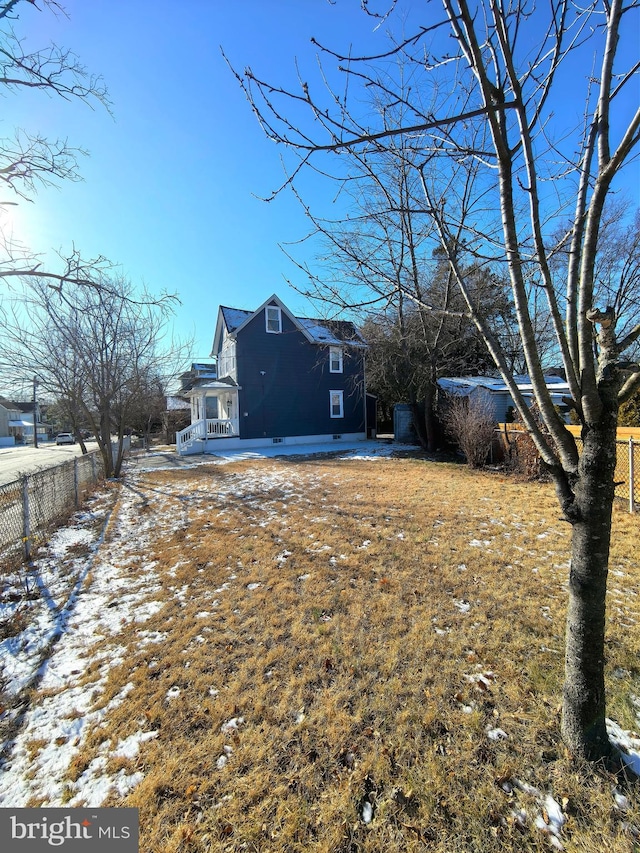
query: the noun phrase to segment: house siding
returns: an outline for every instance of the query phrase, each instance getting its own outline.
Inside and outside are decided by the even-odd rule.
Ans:
[[[267,333],[264,308],[238,332],[236,344],[237,379],[241,389],[239,418],[240,438],[247,439],[365,432],[362,350],[344,347],[343,373],[331,373],[329,369],[329,346],[312,344],[283,311],[281,334]],[[330,418],[330,394],[332,390],[344,390],[344,418]]]
[[[9,411],[3,407],[5,406],[0,405],[0,438],[5,438],[9,436],[9,428],[8,424],[9,420]]]
[[[507,409],[514,405],[510,394],[505,391],[490,391],[486,389],[475,389],[469,396],[470,398],[475,397],[479,399],[490,407],[495,421],[501,423],[505,421]]]

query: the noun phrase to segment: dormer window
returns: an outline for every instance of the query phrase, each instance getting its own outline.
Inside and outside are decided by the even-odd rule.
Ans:
[[[329,351],[330,373],[343,373],[343,352],[341,347],[330,347]]]
[[[282,330],[281,308],[277,306],[267,306],[265,310],[266,330],[267,333],[280,334]]]

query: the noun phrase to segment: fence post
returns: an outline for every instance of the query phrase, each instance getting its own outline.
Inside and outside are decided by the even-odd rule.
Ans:
[[[634,441],[631,436],[629,439],[629,512],[634,514],[635,508],[635,486],[634,463]]]
[[[92,477],[92,483],[96,484],[97,478],[96,454],[94,451],[91,455]]]
[[[25,559],[29,559],[31,554],[30,531],[30,514],[29,501],[28,478],[26,474],[22,478],[23,512],[23,536]]]
[[[75,505],[77,509],[80,503],[79,496],[79,479],[78,462],[78,458],[74,457],[73,463],[74,485],[74,491]]]

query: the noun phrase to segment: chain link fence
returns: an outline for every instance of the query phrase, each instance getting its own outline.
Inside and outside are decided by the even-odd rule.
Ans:
[[[616,497],[623,499],[628,502],[629,511],[633,512],[640,507],[640,441],[629,438],[627,441],[617,441],[617,463],[615,475],[616,484]]]
[[[104,478],[102,458],[99,452],[95,451],[47,469],[42,469],[22,476],[17,480],[0,486],[0,559],[4,564],[22,558],[29,559],[33,547],[55,526],[66,520],[69,516],[82,502],[86,494],[98,482]]]
[[[631,438],[617,439],[617,462],[615,474],[616,488],[615,494],[617,498],[626,502],[631,513],[640,508],[640,440]],[[520,439],[527,445],[532,447],[532,441],[522,429],[515,428],[507,429],[504,424],[496,432],[498,439],[498,454],[505,454],[508,445],[511,453],[519,451],[518,444]],[[582,452],[582,440],[575,435],[578,451]]]

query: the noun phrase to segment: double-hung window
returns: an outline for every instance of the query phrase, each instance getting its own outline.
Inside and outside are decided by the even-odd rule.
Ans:
[[[330,391],[330,414],[331,418],[344,418],[343,399],[344,391]]]
[[[343,373],[343,352],[341,347],[335,347],[333,346],[329,348],[329,357],[330,373]]]
[[[281,308],[277,306],[267,306],[265,310],[266,330],[267,333],[280,334],[282,330]]]

